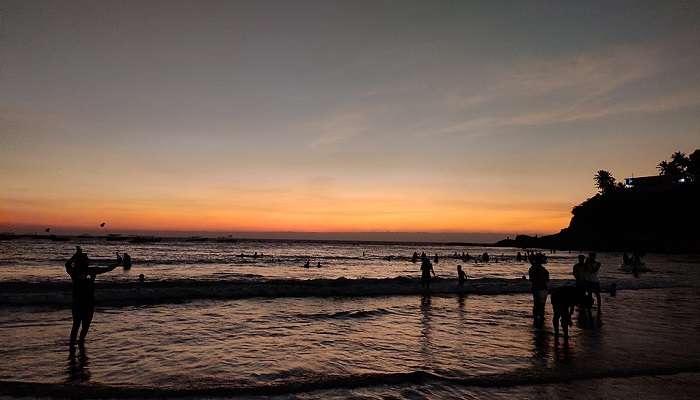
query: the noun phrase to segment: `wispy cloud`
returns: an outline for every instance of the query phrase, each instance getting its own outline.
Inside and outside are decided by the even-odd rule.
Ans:
[[[604,102],[557,106],[553,106],[548,109],[501,116],[474,118],[461,122],[430,132],[429,135],[434,135],[462,133],[474,136],[478,136],[489,133],[495,129],[502,128],[551,125],[587,120],[593,120],[621,114],[646,113],[652,113],[663,112],[687,107],[700,105],[700,91],[694,89],[679,93],[674,93],[654,98],[647,98],[616,103]]]
[[[656,91],[652,94],[620,95],[624,90],[642,83],[647,83],[672,69],[673,65],[664,59],[665,55],[656,47],[629,46],[612,48],[601,52],[578,55],[562,59],[544,61],[526,62],[512,67],[497,75],[498,83],[488,86],[480,92],[468,96],[448,95],[445,102],[450,110],[472,116],[455,120],[446,126],[437,127],[422,135],[464,134],[474,136],[480,136],[502,128],[569,123],[577,121],[598,119],[620,114],[662,112],[700,104],[700,87],[674,88]]]
[[[317,137],[309,144],[313,148],[320,148],[344,142],[367,131],[368,127],[368,119],[366,114],[361,112],[347,112],[334,115],[321,120],[312,122],[307,124],[307,129],[317,133]]]

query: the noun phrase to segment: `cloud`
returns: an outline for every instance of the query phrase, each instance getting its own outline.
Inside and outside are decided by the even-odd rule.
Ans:
[[[646,113],[656,113],[700,105],[700,92],[696,89],[671,94],[650,99],[635,100],[613,104],[583,104],[572,106],[566,105],[543,110],[503,116],[475,118],[433,131],[428,134],[432,135],[462,133],[474,136],[480,136],[499,128],[521,127],[568,123],[586,120],[593,120],[621,114]]]
[[[317,133],[317,137],[310,143],[310,147],[315,148],[320,148],[329,146],[344,142],[367,131],[368,129],[368,118],[366,114],[361,112],[348,112],[336,114],[318,121],[311,122],[306,125],[307,129]]]
[[[658,81],[660,76],[672,75],[674,64],[667,61],[668,55],[658,47],[627,46],[611,48],[595,53],[582,54],[561,59],[525,62],[502,71],[495,76],[498,82],[484,88],[481,92],[467,96],[451,94],[446,97],[445,104],[452,111],[472,116],[454,120],[450,124],[435,127],[420,136],[452,134],[458,133],[473,136],[481,136],[502,128],[551,125],[598,119],[620,114],[664,112],[700,104],[700,87],[691,85],[680,88],[655,85],[653,93],[629,93],[630,88],[634,89]]]
[[[609,48],[600,52],[579,54],[547,60],[531,59],[501,68],[494,78],[497,82],[486,87],[476,94],[464,96],[452,92],[445,101],[450,108],[466,108],[498,101],[508,98],[523,99],[554,94],[558,92],[573,91],[585,99],[602,95],[611,92],[625,84],[650,77],[659,71],[658,49],[635,46]]]

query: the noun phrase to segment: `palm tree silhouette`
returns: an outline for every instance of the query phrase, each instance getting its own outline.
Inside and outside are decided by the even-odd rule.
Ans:
[[[615,188],[615,179],[609,171],[604,170],[600,170],[594,175],[595,186],[599,189],[601,194],[606,194],[612,192]]]

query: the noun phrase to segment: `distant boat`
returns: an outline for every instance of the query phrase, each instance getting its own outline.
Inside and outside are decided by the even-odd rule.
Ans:
[[[13,240],[19,237],[13,233],[0,233],[0,240]]]
[[[108,234],[106,238],[107,241],[126,241],[130,239],[132,239],[131,238],[127,236],[123,236],[119,234]]]
[[[48,237],[51,241],[55,241],[62,242],[68,241],[71,240],[67,237],[62,236],[51,235]]]
[[[225,237],[218,237],[220,238],[216,238],[215,241],[221,243],[235,243],[239,240],[238,239]]]
[[[190,237],[185,239],[186,242],[204,242],[208,240],[206,237],[202,237],[197,236],[193,237]]]
[[[152,236],[139,236],[132,238],[129,243],[141,244],[139,243],[149,243],[160,242],[162,239],[158,237]]]

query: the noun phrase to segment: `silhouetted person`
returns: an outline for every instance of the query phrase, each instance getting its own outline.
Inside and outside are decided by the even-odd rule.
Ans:
[[[628,256],[628,255],[625,251],[623,254],[623,264],[624,266],[628,266],[632,264],[632,257]]]
[[[321,265],[320,260],[317,264],[317,268],[321,268]]]
[[[559,336],[559,326],[560,322],[563,329],[564,338],[568,340],[568,328],[573,325],[571,317],[574,311],[575,306],[584,302],[585,295],[583,290],[575,286],[566,286],[557,288],[550,290],[553,315],[553,319],[552,319],[555,335]]]
[[[540,327],[543,325],[545,312],[545,306],[548,293],[549,272],[547,270],[543,265],[543,259],[540,255],[532,256],[532,265],[529,269],[529,279],[531,282],[531,288],[533,296],[533,325]]]
[[[75,254],[65,263],[66,272],[70,275],[73,285],[73,293],[72,314],[73,322],[70,337],[70,344],[74,346],[78,333],[79,328],[80,330],[79,342],[83,343],[88,332],[94,313],[95,304],[94,293],[94,283],[96,275],[111,271],[122,263],[122,259],[117,252],[117,259],[115,263],[107,267],[89,266],[90,261],[87,254],[82,252],[81,246],[77,246]]]
[[[306,268],[310,268],[310,261],[311,260],[307,259],[303,267]]]
[[[488,253],[486,252],[485,251],[482,255],[482,261],[485,262],[489,262],[489,260],[490,258]]]
[[[145,278],[144,274],[140,274],[139,277],[139,282],[142,286],[145,282]]]
[[[585,261],[585,255],[578,255],[578,261],[573,267],[572,273],[576,281],[576,286],[580,291],[585,291],[585,270],[586,266]]]
[[[435,273],[433,266],[428,257],[422,257],[421,270],[421,284],[424,289],[429,289],[431,281],[431,272],[434,277]]]
[[[458,280],[458,284],[461,288],[463,286],[467,279],[467,275],[466,274],[463,270],[461,265],[458,265],[457,268]]]
[[[516,260],[517,262],[521,262],[522,260],[522,256],[521,252],[517,252],[516,256]]]
[[[122,257],[123,261],[123,266],[124,270],[130,270],[132,265],[132,263],[130,255],[128,253],[124,253]]]
[[[600,284],[599,280],[598,273],[601,267],[601,263],[596,261],[596,253],[591,252],[587,258],[584,271],[586,289],[588,296],[592,298],[592,294],[596,295],[596,301],[597,308],[600,313],[601,310],[601,305]]]
[[[439,263],[439,257],[437,253],[436,253],[434,257],[434,263],[437,263],[435,264]]]
[[[414,251],[414,252],[412,256],[412,260],[411,258],[412,263],[416,263],[418,259],[418,253]]]
[[[632,263],[635,265],[641,265],[642,263],[641,259],[642,255],[639,252],[635,251],[632,256]]]

